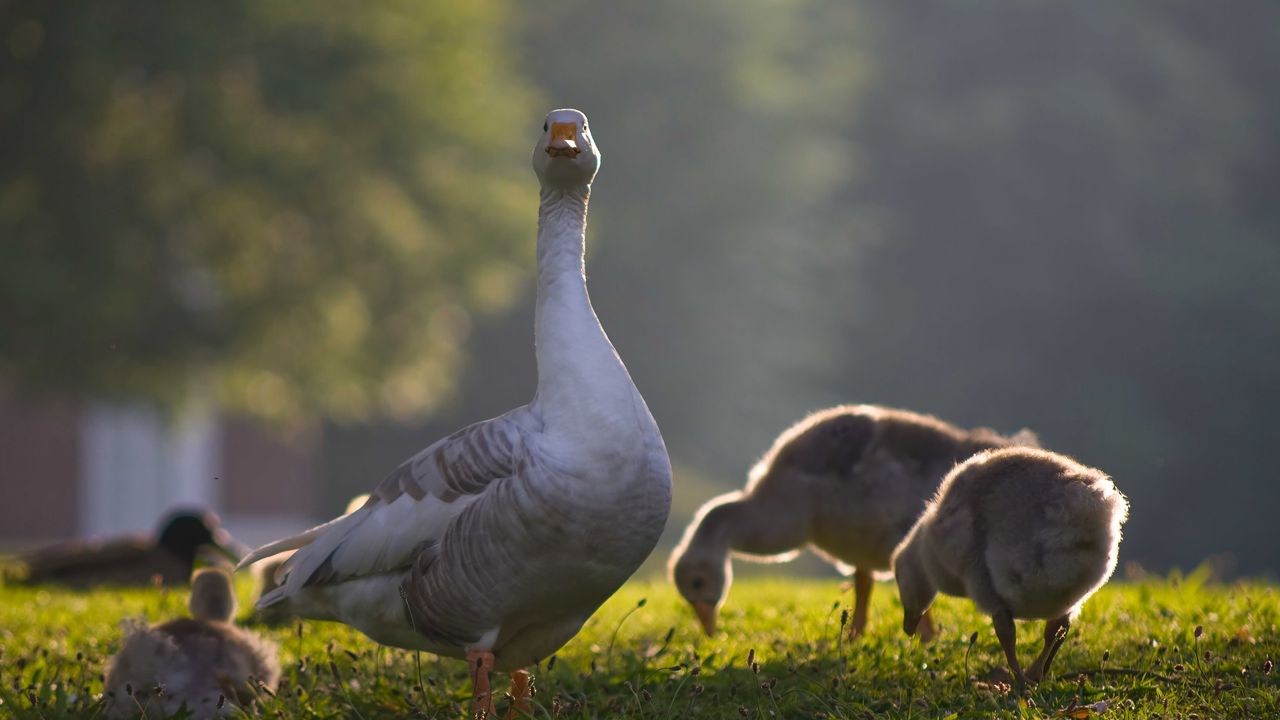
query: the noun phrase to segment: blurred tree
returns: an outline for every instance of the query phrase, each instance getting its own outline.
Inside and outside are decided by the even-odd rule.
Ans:
[[[536,189],[528,176],[526,152],[539,120],[511,70],[504,0],[469,2],[293,3],[276,0],[185,4],[14,0],[0,4],[0,125],[4,130],[0,185],[0,378],[24,388],[48,388],[100,396],[180,398],[192,374],[217,376],[226,403],[271,418],[293,418],[314,412],[347,419],[381,411],[404,417],[431,408],[449,388],[472,309],[495,309],[509,302],[527,263]]]

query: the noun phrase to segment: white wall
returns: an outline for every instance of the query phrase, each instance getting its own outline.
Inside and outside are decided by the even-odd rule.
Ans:
[[[79,533],[93,535],[139,530],[153,530],[163,514],[175,505],[188,504],[217,509],[220,442],[218,416],[212,403],[198,400],[189,403],[181,414],[171,417],[149,405],[137,403],[96,403],[88,405],[81,417],[80,502]]]

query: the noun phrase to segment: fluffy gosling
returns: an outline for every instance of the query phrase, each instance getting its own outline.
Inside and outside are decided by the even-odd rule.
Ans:
[[[191,718],[204,719],[230,714],[236,705],[246,705],[256,696],[258,683],[274,692],[280,676],[276,645],[231,624],[237,606],[230,575],[220,568],[206,568],[195,572],[189,604],[191,616],[150,627],[137,620],[125,621],[126,635],[120,651],[109,661],[104,686],[108,699],[108,718],[168,716],[178,712],[185,703]]]
[[[1061,455],[1039,449],[1011,448],[981,452],[951,471],[892,558],[904,612],[903,630],[910,636],[938,593],[970,598],[991,619],[1012,673],[1019,681],[1035,683],[1045,677],[1071,623],[1086,600],[1112,576],[1129,503],[1106,474]],[[1013,619],[1045,619],[1044,648],[1025,675],[1017,659]]]

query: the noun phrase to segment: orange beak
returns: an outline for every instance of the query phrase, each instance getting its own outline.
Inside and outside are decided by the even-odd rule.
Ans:
[[[562,157],[575,158],[581,151],[577,144],[577,127],[575,123],[553,122],[550,129],[551,137],[546,149],[547,154],[552,157]]]
[[[717,610],[714,604],[706,602],[697,602],[692,604],[694,611],[702,625],[704,630],[708,636],[714,636],[716,630]]]

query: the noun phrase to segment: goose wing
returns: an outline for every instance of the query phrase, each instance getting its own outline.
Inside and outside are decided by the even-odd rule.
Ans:
[[[508,414],[466,428],[438,441],[399,466],[378,484],[362,508],[305,532],[264,546],[245,557],[241,565],[293,548],[301,548],[277,571],[281,586],[259,599],[258,607],[266,607],[307,586],[333,584],[360,577],[406,570],[418,559],[435,554],[440,539],[455,518],[502,479],[514,476],[526,452],[525,429]]]

